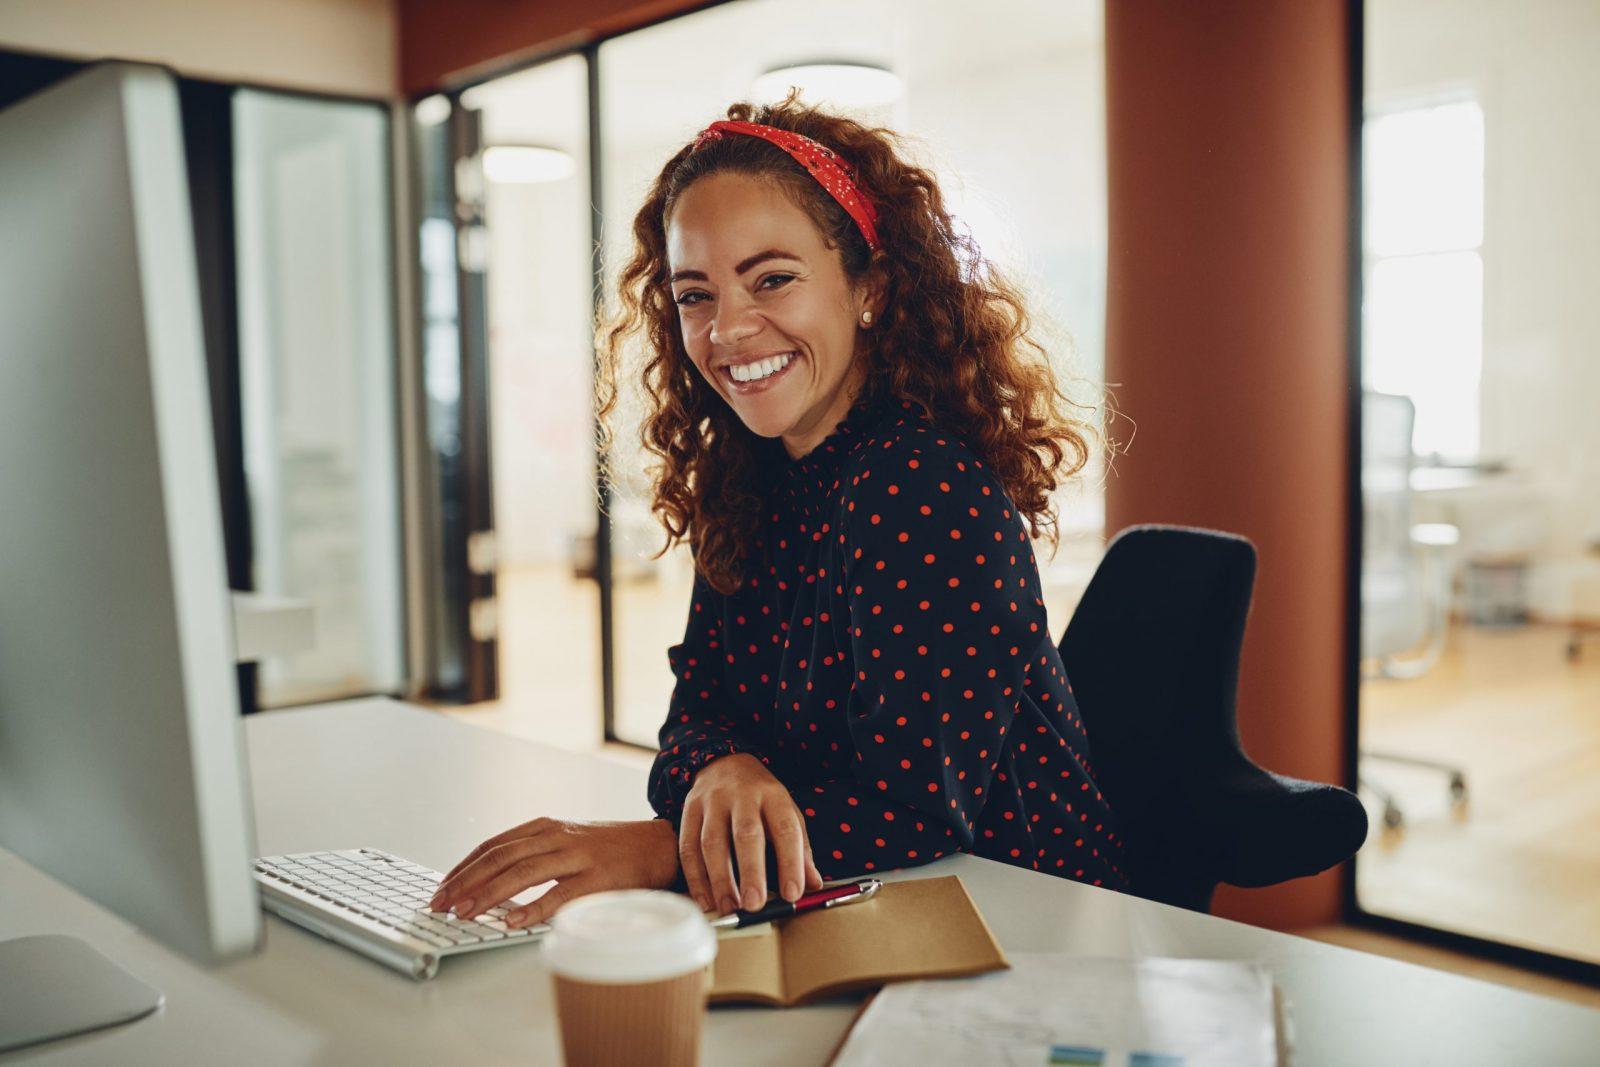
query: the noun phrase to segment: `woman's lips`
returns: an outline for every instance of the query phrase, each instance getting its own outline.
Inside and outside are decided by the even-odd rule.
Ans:
[[[765,391],[779,382],[799,363],[800,357],[798,353],[790,353],[791,357],[786,365],[777,372],[759,380],[744,382],[736,381],[731,375],[731,368],[726,366],[720,369],[730,389],[737,395],[749,395]]]

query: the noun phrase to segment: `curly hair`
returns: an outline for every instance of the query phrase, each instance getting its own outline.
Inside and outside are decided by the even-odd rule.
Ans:
[[[932,172],[903,158],[900,135],[802,104],[793,90],[785,100],[767,107],[735,102],[726,115],[800,133],[834,150],[877,209],[882,250],[874,257],[851,217],[798,162],[777,146],[755,137],[727,136],[677,151],[654,180],[632,224],[635,248],[619,275],[620,310],[596,323],[596,393],[604,478],[612,478],[612,425],[627,340],[643,334],[644,362],[638,379],[647,393],[640,442],[660,462],[651,464],[652,506],[668,536],[655,558],[687,539],[698,570],[725,596],[743,584],[754,547],[762,544],[762,461],[771,443],[752,433],[693,365],[685,349],[669,282],[665,224],[676,201],[692,183],[715,172],[734,172],[772,182],[805,211],[831,247],[839,250],[847,280],[860,285],[874,269],[885,278],[883,317],[874,329],[858,405],[893,396],[916,404],[930,421],[960,438],[995,474],[1034,535],[1047,528],[1053,547],[1060,541],[1051,493],[1088,463],[1094,427],[1068,410],[1084,407],[1061,391],[1047,350],[1031,336],[1033,325],[1020,289],[997,272],[968,233],[958,231]]]

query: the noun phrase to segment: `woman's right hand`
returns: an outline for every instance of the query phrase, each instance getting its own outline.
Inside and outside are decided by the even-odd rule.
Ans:
[[[802,813],[786,789],[756,757],[740,752],[718,758],[699,770],[685,802],[680,825],[679,860],[689,891],[705,911],[755,910],[766,903],[766,845],[770,839],[776,859],[778,894],[792,902],[804,892],[822,888],[822,878],[814,863]]]

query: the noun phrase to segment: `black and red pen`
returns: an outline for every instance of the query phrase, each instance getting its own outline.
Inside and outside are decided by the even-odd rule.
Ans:
[[[712,927],[720,929],[735,929],[785,918],[798,914],[846,904],[870,898],[878,891],[882,883],[877,879],[863,879],[825,888],[802,896],[792,903],[777,897],[761,908],[753,911],[739,910],[709,921]]]

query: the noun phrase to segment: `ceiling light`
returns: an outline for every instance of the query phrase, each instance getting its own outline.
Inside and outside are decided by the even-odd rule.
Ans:
[[[414,113],[416,122],[425,127],[436,126],[448,120],[451,110],[450,101],[442,95],[434,94],[420,100],[415,104]]]
[[[459,98],[461,106],[466,110],[473,111],[485,110],[492,98],[496,93],[496,82],[488,82],[472,86],[462,91]]]
[[[847,107],[866,108],[888,104],[901,96],[904,86],[900,77],[884,67],[852,62],[816,61],[777,67],[759,76],[752,85],[752,94],[764,103],[781,101],[792,86],[801,88],[802,97],[809,103],[825,102]]]
[[[572,156],[563,150],[533,145],[495,144],[483,150],[483,172],[487,181],[499,183],[538,183],[559,181],[572,175],[575,170],[575,162]]]

